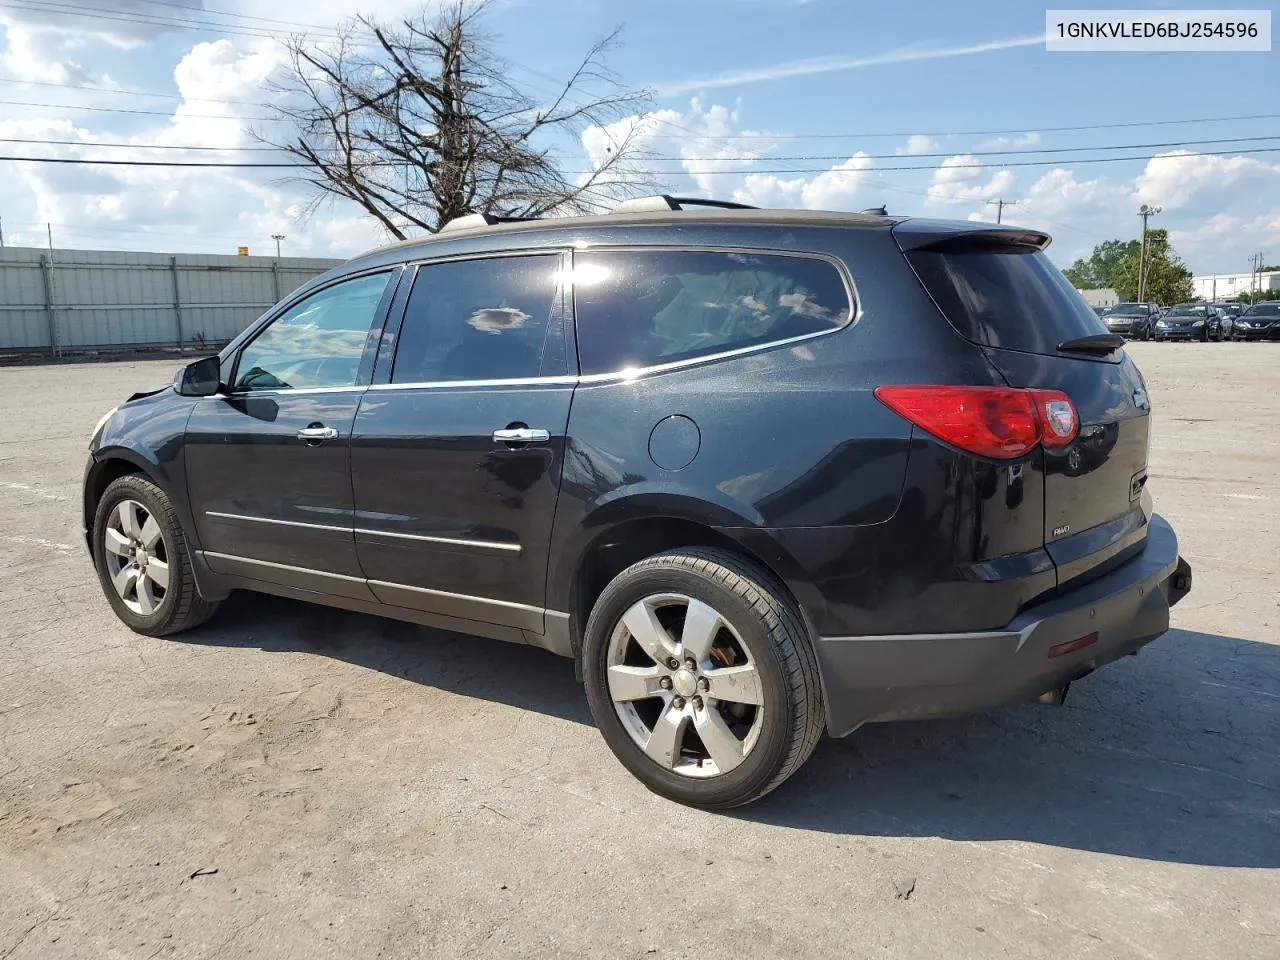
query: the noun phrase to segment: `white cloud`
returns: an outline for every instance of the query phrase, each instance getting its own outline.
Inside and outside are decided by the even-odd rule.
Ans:
[[[1264,186],[1273,191],[1280,187],[1280,164],[1273,165],[1248,156],[1215,156],[1197,155],[1185,150],[1174,150],[1150,159],[1137,179],[1135,200],[1140,203],[1159,205],[1170,211],[1193,206],[1207,214],[1219,207],[1224,195],[1239,193],[1239,189],[1247,185]]]
[[[939,142],[924,134],[917,134],[909,137],[905,145],[896,149],[895,154],[906,156],[914,156],[928,153],[936,150],[940,146]]]
[[[895,63],[954,58],[1013,48],[1044,44],[1043,34],[995,40],[977,44],[943,47],[914,45],[878,54],[860,57],[827,56],[780,63],[763,67],[729,71],[723,73],[655,84],[659,96],[675,96],[702,90],[744,85],[802,76],[837,72]]]
[[[1039,144],[1041,138],[1038,132],[1031,131],[1018,137],[1000,136],[981,141],[973,149],[978,152],[985,150],[1018,149],[1028,148]]]
[[[980,161],[972,153],[947,157],[932,173],[925,203],[934,206],[987,200],[1009,193],[1015,184],[1014,174],[1006,169],[999,170],[986,177],[986,169],[980,165]]]

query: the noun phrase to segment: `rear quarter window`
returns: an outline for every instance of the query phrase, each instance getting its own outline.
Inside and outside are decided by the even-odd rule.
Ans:
[[[987,245],[975,248],[962,246],[914,250],[907,254],[908,261],[947,319],[966,338],[988,346],[1043,354],[1056,352],[1059,343],[1085,336],[1108,333],[1106,325],[1039,248],[1013,245]]]
[[[677,250],[576,252],[573,271],[580,367],[583,374],[605,373],[675,362],[837,329],[850,321],[853,303],[839,271],[829,260],[795,255]]]

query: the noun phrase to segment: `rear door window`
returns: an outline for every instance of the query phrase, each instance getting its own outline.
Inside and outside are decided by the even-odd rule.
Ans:
[[[517,379],[566,374],[566,353],[561,322],[561,255],[555,254],[463,260],[430,264],[419,267],[398,338],[391,383],[444,382]]]
[[[583,374],[606,373],[679,361],[835,329],[849,322],[853,304],[840,273],[829,260],[793,255],[671,250],[575,252],[573,272],[580,368]]]
[[[1106,326],[1046,255],[1036,247],[1002,244],[975,245],[966,237],[952,244],[911,251],[906,255],[921,281],[952,325],[966,338],[985,345],[1041,354],[1056,354],[1059,343],[1085,336],[1108,333]]]

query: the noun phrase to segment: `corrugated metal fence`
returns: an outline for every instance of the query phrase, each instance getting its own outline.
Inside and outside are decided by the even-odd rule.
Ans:
[[[62,353],[97,349],[155,347],[204,348],[226,342],[291,290],[342,261],[312,258],[276,258],[188,254],[166,254],[0,247],[0,351]]]

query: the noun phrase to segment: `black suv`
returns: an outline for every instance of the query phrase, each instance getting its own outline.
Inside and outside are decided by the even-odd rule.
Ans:
[[[777,786],[804,762],[824,729],[841,737],[865,723],[971,712],[1022,699],[1060,700],[1069,683],[1161,636],[1191,580],[1171,526],[1153,512],[1146,488],[1149,404],[1142,377],[1123,349],[1044,254],[1046,235],[1004,226],[795,211],[686,208],[690,202],[661,197],[630,201],[608,216],[523,222],[455,221],[436,235],[368,253],[304,285],[214,356],[186,366],[174,384],[134,395],[95,428],[84,486],[85,530],[107,600],[134,631],[163,636],[201,624],[233,589],[257,590],[537,646],[575,660],[599,729],[622,763],[657,793],[715,809],[749,802]]]

